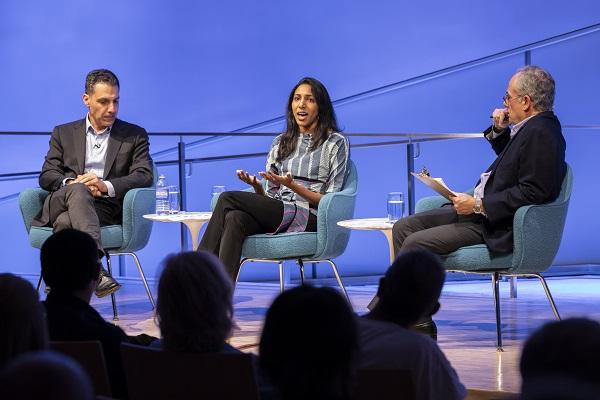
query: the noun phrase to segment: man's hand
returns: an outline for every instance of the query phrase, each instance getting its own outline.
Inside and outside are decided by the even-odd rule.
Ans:
[[[82,175],[78,175],[76,179],[69,182],[69,184],[74,183],[82,183],[86,185],[89,189],[94,197],[100,197],[107,193],[108,193],[108,188],[104,182],[104,181],[97,177],[95,173],[90,172]]]
[[[271,172],[259,172],[260,176],[275,184],[283,185],[289,187],[289,185],[293,183],[293,178],[291,174],[281,175],[275,174]]]
[[[508,111],[505,107],[501,109],[495,109],[492,114],[493,123],[494,127],[497,131],[500,131],[506,128],[509,124],[509,118]]]
[[[473,214],[473,208],[475,204],[475,199],[474,197],[464,193],[457,193],[456,196],[451,198],[452,202],[455,209],[459,215],[468,215]]]

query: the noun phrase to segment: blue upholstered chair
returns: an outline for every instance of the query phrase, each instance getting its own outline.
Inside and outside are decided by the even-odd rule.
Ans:
[[[338,221],[353,218],[357,189],[358,179],[356,167],[350,159],[348,165],[348,174],[342,190],[338,192],[325,194],[320,200],[317,218],[317,232],[304,232],[282,233],[274,235],[260,234],[249,236],[243,244],[241,267],[248,262],[274,262],[279,264],[280,290],[284,291],[284,260],[296,260],[299,266],[301,281],[304,282],[304,262],[310,262],[314,263],[325,262],[329,263],[335,275],[337,282],[347,298],[348,296],[340,277],[336,266],[332,259],[339,256],[345,251],[351,231],[336,225]],[[214,208],[218,196],[213,196],[212,208]]]
[[[152,227],[152,221],[142,218],[144,214],[154,213],[155,207],[155,188],[136,188],[128,191],[124,197],[123,208],[123,225],[113,225],[101,227],[101,240],[106,253],[108,271],[112,274],[110,257],[118,255],[129,255],[133,258],[143,283],[152,307],[155,308],[155,303],[139,260],[135,252],[145,247],[149,239]],[[41,188],[23,190],[19,196],[19,204],[25,225],[32,247],[40,249],[47,238],[52,235],[52,228],[31,226],[32,221],[42,208],[45,199],[49,193]],[[118,316],[114,293],[111,296],[114,320],[118,320]],[[41,283],[41,276],[38,285],[38,291]]]
[[[466,246],[444,257],[444,266],[448,271],[484,274],[492,274],[492,280],[496,315],[497,337],[497,348],[502,352],[502,344],[499,289],[499,276],[509,276],[534,277],[540,280],[556,318],[561,319],[547,284],[541,273],[550,267],[559,248],[566,218],[572,187],[573,176],[571,168],[567,165],[567,171],[561,187],[561,191],[557,199],[551,202],[539,205],[531,205],[520,207],[515,214],[513,221],[513,232],[514,236],[513,253],[502,255],[492,255],[485,244]],[[434,196],[421,199],[416,206],[416,213],[436,208],[449,201],[440,196]]]

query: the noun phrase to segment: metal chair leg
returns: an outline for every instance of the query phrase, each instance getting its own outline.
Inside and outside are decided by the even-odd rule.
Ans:
[[[561,320],[561,318],[558,311],[546,281],[542,275],[538,273],[532,274],[532,275],[536,277],[540,280],[540,281],[543,287],[554,314],[557,320]]]
[[[116,305],[116,301],[115,294],[111,292],[111,299],[113,311],[113,321],[116,321],[115,322],[119,320],[118,313]],[[110,256],[108,252],[109,251],[105,251],[105,257],[106,255],[108,273],[112,276],[112,270]]]
[[[36,291],[39,292],[41,287],[42,282],[42,278],[41,273],[36,287]]]
[[[332,268],[333,271],[337,281],[345,296],[349,304],[351,304],[351,302],[346,290],[342,282],[335,263],[331,260],[327,259],[329,260],[321,260],[327,262],[328,262]]]
[[[501,323],[500,307],[499,284],[499,273],[495,271],[492,275],[492,281],[494,297],[495,309],[496,318],[497,336],[497,351],[503,352],[502,344]]]
[[[304,265],[302,259],[298,259],[298,261],[300,273],[301,284],[304,284],[305,280],[305,276]]]
[[[280,285],[280,293],[283,293],[284,289],[284,267],[283,262],[281,259],[278,264],[279,266]]]
[[[132,256],[136,265],[138,271],[142,279],[142,282],[145,288],[148,297],[153,309],[155,309],[155,302],[143,270],[139,261],[139,259],[135,253],[120,253],[120,254]]]

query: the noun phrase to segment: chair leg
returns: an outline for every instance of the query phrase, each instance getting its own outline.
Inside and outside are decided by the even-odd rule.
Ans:
[[[132,256],[136,265],[138,271],[142,279],[142,282],[145,288],[148,297],[153,309],[155,309],[155,302],[143,270],[140,263],[139,259],[135,253],[129,252],[131,253],[120,253],[120,254]]]
[[[242,267],[246,262],[250,262],[252,260],[248,258],[243,258],[241,262],[237,273],[235,278],[235,282],[234,283],[236,287],[237,285]]]
[[[115,322],[119,320],[118,316],[118,312],[117,310],[115,294],[111,292],[111,299],[113,311],[113,321],[116,321]],[[105,254],[106,256],[108,273],[112,276],[112,272],[111,261],[109,253],[106,250]]]
[[[42,278],[41,273],[36,287],[36,291],[39,292],[41,287],[42,282]]]
[[[554,314],[557,320],[561,320],[561,318],[558,311],[552,296],[548,287],[547,283],[542,275],[538,273],[532,274],[532,275],[536,277],[540,280],[540,281],[543,287]]]
[[[495,309],[496,318],[497,336],[497,351],[503,352],[502,343],[501,323],[500,308],[499,283],[499,273],[495,271],[492,275],[492,281],[494,297]]]
[[[305,281],[305,277],[304,266],[302,259],[298,259],[298,261],[300,273],[301,284],[303,285]]]
[[[280,285],[280,293],[283,293],[284,289],[284,269],[283,260],[280,260],[278,263],[279,267]]]
[[[343,292],[349,304],[351,304],[351,302],[346,290],[343,284],[339,274],[335,263],[331,260],[327,259],[328,260],[322,260],[329,263],[332,268],[333,271],[339,286]]]

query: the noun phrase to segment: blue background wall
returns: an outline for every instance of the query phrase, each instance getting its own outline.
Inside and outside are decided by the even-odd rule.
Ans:
[[[278,131],[289,90],[298,79],[309,74],[323,80],[335,100],[359,94],[355,100],[335,106],[345,132],[480,132],[488,123],[491,109],[499,107],[509,77],[525,62],[522,53],[368,97],[360,93],[600,23],[600,3],[593,1],[553,1],[453,2],[431,1],[416,3],[389,1],[350,4],[340,0],[296,3],[271,0],[258,2],[128,1],[26,1],[0,1],[0,73],[3,91],[0,112],[0,131],[50,131],[54,125],[83,117],[85,110],[81,102],[85,73],[101,66],[114,70],[122,81],[120,118],[143,125],[149,132]],[[599,124],[600,31],[531,51],[531,61],[550,70],[557,82],[556,112],[564,125]],[[599,130],[565,129],[567,157],[575,172],[575,189],[557,265],[600,264],[596,235],[600,222],[595,205],[598,164],[594,153],[600,142]],[[404,146],[353,149],[352,156],[359,168],[360,186],[356,217],[384,216],[386,192],[406,189]],[[452,188],[465,189],[473,185],[479,173],[493,160],[493,153],[483,140],[458,140],[423,144],[415,166],[426,165],[436,175],[442,175]],[[3,255],[0,271],[35,273],[38,269],[38,251],[30,248],[13,194],[25,187],[37,186],[37,179],[0,182],[1,247]],[[208,210],[211,185],[223,184],[232,189],[244,186],[234,178],[234,169],[263,170],[263,158],[195,164],[188,182],[188,210]],[[382,234],[354,231],[347,253],[337,261],[344,275],[381,273],[387,265],[387,246]],[[0,136],[0,173],[39,171],[47,148],[48,137]],[[155,224],[149,246],[139,254],[151,277],[163,256],[179,249],[178,227],[173,224]],[[213,140],[188,148],[188,157],[267,151],[270,138],[236,138]],[[152,150],[157,161],[172,159],[177,138],[152,137]],[[160,168],[173,184],[177,181],[174,167]],[[270,269],[248,274],[246,278],[271,276]],[[417,185],[417,198],[430,194],[428,189]],[[377,139],[352,138],[352,143],[363,143]]]

